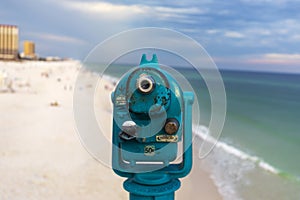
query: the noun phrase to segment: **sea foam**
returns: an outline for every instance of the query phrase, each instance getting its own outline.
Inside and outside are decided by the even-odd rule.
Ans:
[[[235,156],[243,160],[247,160],[251,161],[255,163],[260,167],[265,170],[274,174],[279,174],[280,172],[280,170],[279,170],[268,163],[264,161],[260,158],[255,156],[250,155],[236,148],[221,141],[218,141],[209,134],[209,130],[207,127],[203,126],[198,126],[197,129],[199,131],[194,133],[194,134],[201,139],[213,144],[215,144],[215,148],[221,149],[227,153]]]
[[[194,126],[192,130],[198,130],[194,134],[197,140],[201,141],[200,143],[194,142],[196,144],[195,147],[199,154],[198,158],[202,160],[205,168],[207,168],[210,173],[212,178],[216,185],[220,194],[222,195],[225,200],[229,200],[236,199],[234,200],[244,199],[240,193],[241,185],[247,185],[251,184],[251,180],[247,179],[247,174],[258,168],[271,173],[277,175],[281,172],[280,171],[260,158],[255,156],[250,155],[237,148],[234,147],[222,141],[217,140],[211,136],[207,127],[203,126]],[[204,141],[210,143],[210,146],[215,145],[213,149],[204,159],[201,155],[202,145]]]

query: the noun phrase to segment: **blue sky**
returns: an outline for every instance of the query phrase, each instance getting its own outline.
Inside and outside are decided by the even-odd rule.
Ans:
[[[42,56],[53,56],[70,57],[82,60],[95,45],[112,35],[124,30],[146,26],[170,28],[186,34],[202,44],[220,68],[258,69],[278,71],[300,72],[300,0],[241,0],[219,1],[206,0],[192,1],[188,0],[182,1],[125,1],[61,0],[8,0],[0,0],[0,24],[18,24],[20,31],[20,41],[27,40],[35,40],[37,53]]]

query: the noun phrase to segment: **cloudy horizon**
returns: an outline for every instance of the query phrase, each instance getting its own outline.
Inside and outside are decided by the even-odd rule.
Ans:
[[[26,0],[21,2],[16,0],[6,1],[2,0],[0,10],[0,24],[13,24],[19,27],[20,44],[25,40],[33,40],[36,44],[37,53],[41,56],[53,56],[70,57],[76,59],[83,60],[90,50],[99,43],[112,35],[132,28],[149,27],[169,28],[183,33],[194,39],[204,47],[220,68],[245,69],[296,72],[300,72],[300,14],[300,2],[296,0],[247,0],[219,1],[204,0],[199,2],[189,1],[147,1],[138,3],[131,1],[120,1],[46,0],[42,1]]]

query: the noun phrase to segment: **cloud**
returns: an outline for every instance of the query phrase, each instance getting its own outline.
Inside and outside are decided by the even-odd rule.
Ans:
[[[223,69],[240,70],[261,71],[266,72],[287,73],[300,74],[300,54],[294,53],[296,54],[291,54],[285,53],[287,54],[275,53],[268,53],[266,54],[246,55],[242,56],[232,57],[225,56],[221,57],[214,57],[213,60],[215,61],[219,68]]]
[[[283,54],[274,53],[270,54],[265,54],[264,57],[272,59],[280,60],[284,59],[293,60],[297,59],[296,60],[300,61],[300,54]]]
[[[70,43],[79,45],[83,45],[87,43],[86,41],[73,37],[69,36],[53,34],[48,33],[32,32],[27,32],[29,33],[25,33],[25,35],[36,38],[49,41],[55,42],[66,43]]]
[[[247,68],[251,70],[260,71],[268,71],[282,73],[291,73],[295,74],[295,73],[299,74],[300,72],[300,54],[298,53],[291,54],[289,53],[268,53],[266,54],[258,55],[255,57],[245,59],[244,64],[248,66]]]
[[[246,3],[249,4],[264,4],[268,3],[280,5],[285,4],[291,2],[297,2],[297,0],[241,0],[241,1]]]
[[[165,13],[182,14],[197,14],[204,13],[205,11],[195,7],[178,8],[170,7],[165,7],[158,6],[154,7],[148,7],[148,9],[152,9],[157,13],[161,13],[159,12]]]
[[[186,15],[203,13],[204,11],[198,8],[194,7],[179,7],[157,6],[152,6],[144,4],[133,4],[129,5],[123,4],[117,4],[106,2],[82,1],[73,1],[65,0],[61,2],[65,8],[75,10],[88,15],[92,17],[96,17],[100,16],[112,20],[126,20],[135,18],[140,19],[141,17],[145,17],[156,18],[156,17],[165,19],[168,18],[184,18]]]
[[[225,37],[232,38],[244,38],[245,37],[244,34],[240,33],[241,32],[231,31],[226,31],[224,34]]]
[[[220,32],[220,30],[214,29],[210,29],[206,30],[206,33],[209,34],[215,34]]]
[[[300,34],[295,34],[291,36],[291,39],[295,41],[298,41],[299,43],[300,39]]]
[[[247,61],[250,63],[257,64],[271,64],[290,65],[298,65],[300,70],[300,54],[287,54],[271,53],[267,53],[269,54],[264,54],[255,59],[251,59]]]
[[[65,8],[75,10],[83,13],[86,14],[94,16],[95,15],[99,15],[113,19],[119,19],[131,17],[131,16],[136,15],[144,14],[146,10],[142,7],[144,6],[132,5],[113,4],[106,2],[89,2],[69,1],[62,1],[62,4]]]

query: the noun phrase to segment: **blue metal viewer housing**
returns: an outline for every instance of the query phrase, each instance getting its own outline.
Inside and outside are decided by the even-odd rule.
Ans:
[[[192,106],[194,99],[194,93],[187,91],[182,91],[181,87],[172,76],[160,67],[156,55],[154,54],[151,61],[146,60],[146,55],[143,55],[139,66],[128,72],[122,77],[111,96],[113,104],[112,167],[117,174],[123,177],[128,177],[128,180],[124,182],[124,188],[129,192],[131,200],[163,199],[168,200],[174,199],[174,193],[180,186],[179,178],[186,176],[190,172],[192,165]]]

